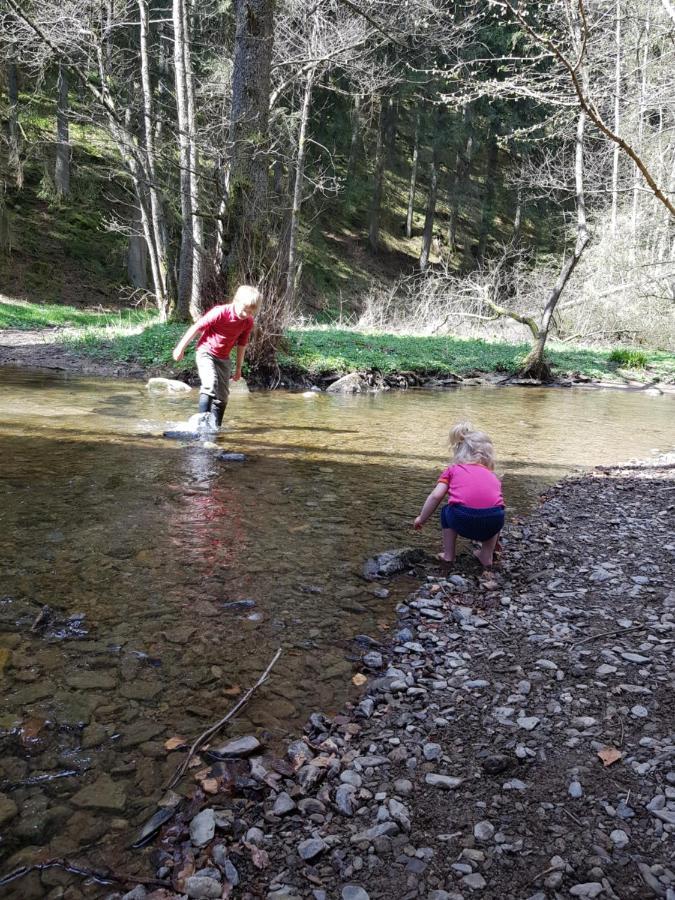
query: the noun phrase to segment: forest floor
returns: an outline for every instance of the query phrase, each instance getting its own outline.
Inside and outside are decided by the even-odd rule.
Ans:
[[[198,771],[190,802],[181,804],[152,856],[162,888],[136,888],[129,898],[223,897],[313,900],[560,900],[571,897],[625,900],[675,896],[672,842],[675,831],[675,754],[672,657],[675,642],[675,542],[671,523],[675,506],[675,453],[654,464],[598,470],[553,486],[533,515],[507,524],[502,560],[491,572],[481,572],[469,551],[461,555],[451,573],[428,560],[417,565],[421,586],[398,610],[398,630],[390,646],[364,637],[355,683],[367,682],[362,698],[331,719],[316,713],[282,760],[255,748],[220,747],[223,760]]]

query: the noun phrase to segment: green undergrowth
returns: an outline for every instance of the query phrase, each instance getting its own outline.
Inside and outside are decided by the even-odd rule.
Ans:
[[[337,328],[308,328],[288,330],[278,357],[282,369],[299,376],[317,379],[330,374],[369,370],[376,370],[386,374],[409,372],[422,376],[456,374],[462,376],[494,373],[515,374],[529,349],[529,345],[491,342],[480,339],[366,333]],[[194,370],[194,356],[190,349],[182,361],[176,365],[171,356],[173,348],[185,330],[185,324],[160,324],[155,321],[142,328],[117,327],[108,323],[107,327],[88,327],[68,338],[75,350],[102,360],[121,361],[148,367],[166,367],[178,372]],[[643,351],[647,361],[644,368],[633,370],[611,362],[611,350],[552,347],[547,355],[557,376],[576,374],[597,381],[675,381],[675,354],[655,351]]]

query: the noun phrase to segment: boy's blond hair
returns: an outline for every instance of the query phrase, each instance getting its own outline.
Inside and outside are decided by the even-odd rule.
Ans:
[[[247,309],[253,312],[257,312],[261,302],[262,298],[260,291],[256,288],[250,285],[240,285],[235,292],[233,299],[233,304],[239,309]]]
[[[449,437],[450,448],[453,452],[453,464],[480,464],[493,471],[495,467],[494,447],[490,438],[486,433],[476,430],[470,421],[455,423],[450,430]]]

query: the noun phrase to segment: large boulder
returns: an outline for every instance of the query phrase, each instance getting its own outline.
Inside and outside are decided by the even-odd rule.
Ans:
[[[369,386],[365,378],[361,375],[357,373],[349,373],[328,386],[327,393],[345,394],[366,392],[369,390]]]

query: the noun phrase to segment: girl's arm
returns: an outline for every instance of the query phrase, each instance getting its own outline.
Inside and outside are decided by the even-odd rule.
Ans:
[[[429,495],[424,503],[420,515],[414,520],[414,528],[417,530],[421,529],[422,527],[436,509],[448,491],[448,484],[444,482],[439,482]]]
[[[175,361],[180,361],[182,358],[185,350],[188,345],[200,331],[201,327],[199,323],[195,323],[188,329],[176,346],[173,351],[173,357]]]

